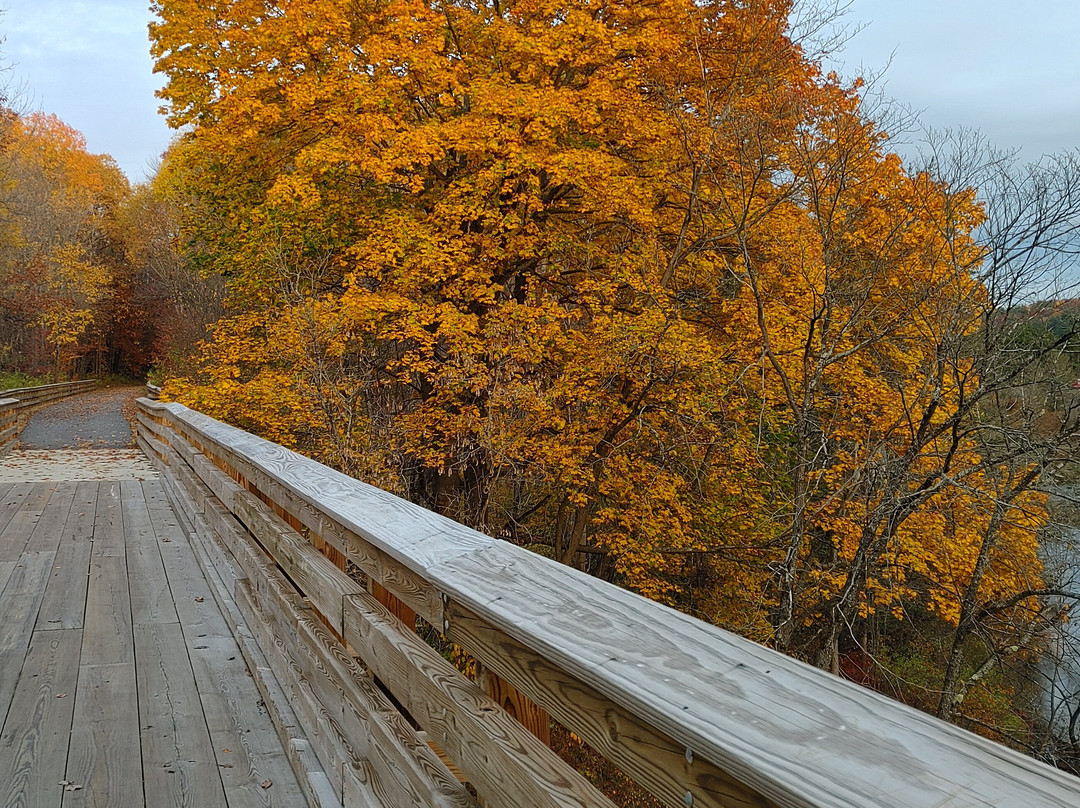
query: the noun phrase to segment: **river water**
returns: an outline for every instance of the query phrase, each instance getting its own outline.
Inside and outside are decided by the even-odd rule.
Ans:
[[[1044,716],[1056,735],[1063,740],[1080,744],[1080,602],[1061,599],[1062,605],[1071,604],[1071,619],[1062,624],[1057,637],[1040,669],[1043,679],[1043,704]],[[1080,486],[1072,486],[1061,492],[1063,499],[1056,499],[1051,504],[1054,520],[1060,527],[1049,530],[1043,540],[1044,574],[1048,585],[1080,593]]]

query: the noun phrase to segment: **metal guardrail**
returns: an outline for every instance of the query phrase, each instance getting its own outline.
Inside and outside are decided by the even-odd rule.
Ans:
[[[1080,779],[783,655],[514,546],[483,535],[280,447],[176,404],[141,401],[137,434],[212,560],[230,607],[244,619],[243,635],[257,640],[265,661],[253,665],[288,749],[310,742],[333,789],[329,804],[308,793],[315,804],[475,806],[474,792],[486,806],[612,806],[609,801],[538,739],[551,716],[671,808],[714,806],[949,808],[1059,808],[1080,805]],[[416,626],[428,626],[477,662],[481,674],[472,682],[417,635]]]

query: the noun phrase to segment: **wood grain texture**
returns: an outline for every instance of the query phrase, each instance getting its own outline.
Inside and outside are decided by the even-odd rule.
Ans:
[[[755,794],[699,755],[687,755],[685,745],[671,738],[589,686],[558,668],[545,658],[456,603],[451,603],[448,610],[453,637],[482,665],[494,669],[502,678],[531,695],[565,726],[668,805],[684,805],[687,791],[691,794],[694,806],[710,808],[765,808],[773,803]]]
[[[82,641],[81,632],[74,629],[36,633],[33,637],[0,739],[0,804],[5,808],[32,806],[60,805],[62,788],[59,784],[65,777]]]
[[[234,501],[234,512],[270,554],[278,565],[319,611],[340,636],[343,628],[342,602],[345,596],[363,591],[363,587],[338,569],[328,558],[313,547],[300,535],[256,498],[246,492],[238,491]]]
[[[151,623],[135,625],[135,646],[144,791],[148,805],[181,808],[225,808],[226,800],[217,758],[210,737],[187,651],[182,630],[178,623]]]
[[[0,719],[6,717],[29,645],[48,576],[55,557],[54,551],[53,552],[24,553],[14,567],[9,578],[0,595]]]
[[[43,511],[33,527],[25,548],[26,552],[55,552],[64,534],[64,526],[76,494],[77,484],[73,482],[44,483],[52,488],[48,501]]]
[[[379,775],[376,792],[384,802],[398,803],[402,800],[386,784],[396,782],[396,790],[420,796],[422,805],[470,808],[476,804],[460,782],[406,721],[338,641],[316,621],[308,620],[299,623],[297,636],[301,666],[306,670],[314,664],[322,672],[341,685],[343,693],[341,725],[346,737],[355,748],[363,748],[371,770]],[[366,715],[367,735],[361,740],[360,732],[350,731],[352,720],[362,713]]]
[[[122,558],[126,555],[120,481],[98,482],[93,537],[94,545],[92,555],[95,559],[106,556]]]
[[[97,557],[91,554],[83,630],[85,639],[82,663],[94,665],[134,662],[131,608],[129,596],[126,559],[122,556],[105,555]]]
[[[97,485],[80,482],[77,487],[77,492],[67,513],[67,518],[60,532],[61,536],[37,618],[36,630],[45,630],[83,628],[88,581]]]
[[[509,545],[503,544],[451,562],[432,572],[441,588],[455,600],[569,674],[669,736],[759,794],[781,806],[929,806],[1068,805],[1080,799],[1080,781],[1017,753],[741,638]],[[458,640],[451,623],[450,638]]]
[[[174,623],[178,621],[172,594],[161,557],[158,536],[153,525],[140,481],[126,480],[121,482],[122,514],[126,540],[125,545],[130,605],[133,624],[162,623]]]
[[[283,585],[270,583],[259,597],[247,581],[242,580],[237,597],[257,634],[280,683],[288,692],[309,737],[326,764],[358,765],[366,774],[362,780],[386,805],[468,807],[476,804],[336,640],[319,623],[304,616],[309,611],[296,596],[289,597]],[[317,700],[316,691],[337,700],[329,705]],[[350,755],[344,755],[338,737],[347,745]],[[344,770],[338,770],[338,776],[344,778]],[[343,790],[344,780],[336,788]],[[320,741],[330,746],[321,748]]]
[[[134,662],[114,664],[84,664],[80,666],[66,775],[63,779],[79,786],[78,790],[64,791],[63,808],[140,808],[145,805],[142,784],[139,719]]]
[[[301,772],[300,781],[309,805],[313,808],[341,808],[342,802],[348,804],[346,796],[339,800],[328,778],[317,760],[309,742],[294,737],[288,744],[286,750],[293,763],[294,769]],[[373,795],[370,801],[361,804],[370,808],[387,808],[374,801]]]
[[[476,682],[491,699],[541,741],[545,746],[550,745],[550,718],[549,713],[527,697],[515,686],[478,660]]]
[[[0,523],[4,523],[0,535],[0,561],[18,561],[26,546],[35,526],[45,510],[53,490],[54,483],[17,483],[12,485],[0,510]]]
[[[280,739],[266,712],[275,702],[255,686],[259,677],[244,666],[252,647],[241,645],[243,638],[233,636],[234,629],[221,608],[220,578],[215,585],[209,578],[217,572],[198,561],[203,539],[189,534],[172,506],[186,501],[168,498],[165,488],[173,484],[169,477],[140,483],[179,615],[187,649],[229,806],[290,806],[304,803],[302,788],[291,768],[283,743],[289,739],[287,732]],[[268,788],[261,787],[267,779],[273,784]],[[201,520],[202,514],[193,510],[192,515]],[[185,497],[178,489],[174,494]]]
[[[200,699],[221,770],[221,775],[230,806],[248,807],[301,805],[304,798],[281,742],[269,720],[240,650],[187,541],[180,539],[161,545],[163,561],[169,580]],[[264,789],[260,783],[270,779],[273,787]]]
[[[585,781],[477,686],[463,676],[416,635],[402,630],[400,622],[372,596],[365,594],[347,598],[346,621],[346,640],[428,734],[438,742],[482,797],[495,804],[518,804],[534,806],[614,806],[611,802]]]
[[[4,528],[12,515],[18,506],[17,498],[12,496],[13,489],[15,488],[15,483],[0,483],[0,532]],[[30,484],[21,484],[29,488]]]

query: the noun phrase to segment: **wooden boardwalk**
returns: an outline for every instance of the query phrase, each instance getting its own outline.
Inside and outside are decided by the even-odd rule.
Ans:
[[[79,481],[0,484],[0,805],[109,808],[176,806],[303,806],[307,804],[226,620],[219,609],[192,547],[158,480]]]

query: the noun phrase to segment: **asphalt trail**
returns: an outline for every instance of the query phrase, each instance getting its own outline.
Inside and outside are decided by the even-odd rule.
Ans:
[[[86,449],[133,448],[135,444],[129,420],[124,411],[133,412],[134,400],[145,391],[141,386],[103,388],[63,400],[36,413],[19,435],[20,449]]]

